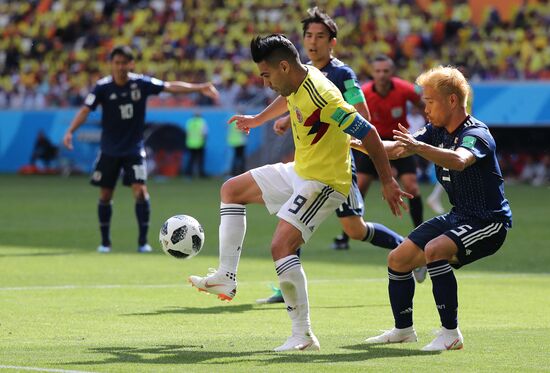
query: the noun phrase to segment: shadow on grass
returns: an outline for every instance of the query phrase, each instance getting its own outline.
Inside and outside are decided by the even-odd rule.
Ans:
[[[341,353],[333,353],[329,354],[317,353],[298,354],[278,353],[275,357],[263,361],[268,364],[279,363],[324,363],[347,362],[355,362],[366,361],[381,358],[401,358],[419,356],[425,356],[437,354],[441,352],[428,352],[419,350],[415,350],[395,348],[379,345],[370,345],[360,344],[352,346],[344,346],[340,348],[354,350],[359,352]]]
[[[282,304],[258,305],[252,304],[230,305],[228,304],[220,306],[206,307],[172,307],[149,312],[124,314],[121,316],[152,316],[174,314],[223,314],[240,313],[254,311],[279,311],[287,308]],[[343,308],[347,309],[354,308],[370,308],[379,306],[382,307],[387,307],[387,305],[347,305],[345,306],[313,306],[310,308],[321,309],[334,309]]]
[[[270,350],[240,351],[215,351],[209,350],[203,345],[166,345],[155,347],[140,348],[128,347],[111,347],[93,348],[88,351],[95,354],[111,355],[103,359],[73,362],[66,365],[88,365],[128,363],[137,364],[226,364],[246,363],[263,364],[317,363],[358,362],[381,358],[402,358],[418,356],[425,356],[438,354],[441,352],[428,352],[390,347],[378,345],[362,345],[342,346],[343,349],[353,350],[355,352],[342,353],[302,352],[277,353]]]
[[[99,354],[107,354],[111,356],[101,359],[67,363],[67,365],[88,365],[129,363],[136,364],[195,364],[208,362],[210,360],[244,357],[257,354],[267,353],[270,350],[250,351],[237,352],[235,351],[207,351],[203,345],[163,345],[163,346],[143,348],[125,347],[116,347],[94,348],[88,350],[92,353]],[[227,364],[227,361],[220,361],[219,364]]]
[[[44,256],[42,257],[51,256],[61,256],[72,255],[76,253],[73,251],[57,251],[55,252],[21,252],[15,253],[0,254],[0,257],[39,257]]]
[[[278,310],[277,308],[257,307],[252,304],[242,304],[240,305],[227,305],[208,307],[176,307],[143,313],[137,313],[125,314],[122,316],[151,316],[171,314],[219,314],[238,313],[262,310]]]

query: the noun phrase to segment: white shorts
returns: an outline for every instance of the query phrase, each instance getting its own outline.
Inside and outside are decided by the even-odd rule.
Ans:
[[[270,214],[275,214],[301,231],[304,242],[307,242],[319,225],[345,201],[346,197],[329,186],[316,180],[305,180],[296,174],[294,167],[294,161],[290,163],[280,163],[269,165],[250,170],[252,176],[262,191],[262,197]]]

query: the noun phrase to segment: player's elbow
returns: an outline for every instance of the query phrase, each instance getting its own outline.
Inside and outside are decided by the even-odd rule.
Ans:
[[[467,159],[459,156],[454,159],[453,160],[452,164],[449,168],[449,169],[460,172],[466,169],[468,166],[469,165]]]

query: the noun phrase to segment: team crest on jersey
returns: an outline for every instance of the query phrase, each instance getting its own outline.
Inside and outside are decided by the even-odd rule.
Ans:
[[[132,101],[139,101],[141,98],[141,93],[139,89],[132,89],[130,93]]]
[[[93,93],[89,93],[86,98],[85,100],[85,104],[88,105],[93,105],[96,99],[96,97]]]
[[[294,107],[294,109],[298,122],[302,123],[303,121],[303,116],[300,110],[296,107]]]

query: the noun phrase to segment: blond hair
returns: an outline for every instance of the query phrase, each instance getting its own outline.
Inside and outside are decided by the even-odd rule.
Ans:
[[[469,84],[464,76],[456,67],[450,66],[438,66],[422,73],[416,80],[416,84],[422,87],[429,86],[445,96],[449,96],[454,93],[457,96],[462,107],[466,107],[471,89]]]

